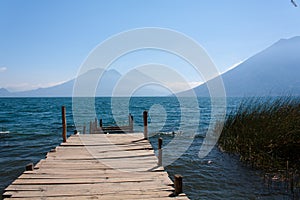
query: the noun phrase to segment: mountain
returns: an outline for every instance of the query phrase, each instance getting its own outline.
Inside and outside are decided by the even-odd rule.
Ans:
[[[103,71],[103,69],[102,69],[96,68],[98,69],[93,69],[88,71],[80,76],[77,77],[76,82],[74,81],[72,85],[72,87],[68,96],[72,96],[73,94],[73,87],[74,83],[75,83],[76,91],[76,95],[74,96],[90,96],[90,95],[89,91],[92,90],[93,95],[98,96],[111,96],[113,88],[114,88],[117,83],[117,81],[121,78],[121,74],[118,71],[114,70]],[[103,73],[100,78],[99,80],[99,76],[102,72]]]
[[[46,88],[40,88],[33,90],[18,92],[10,93],[14,96],[21,97],[64,97],[71,96],[73,88],[74,80],[74,79],[71,80],[66,82],[59,85],[54,86]]]
[[[289,95],[300,95],[300,58],[299,54],[300,50],[300,36],[287,39],[282,39],[277,42],[268,48],[253,56],[248,59],[233,69],[221,75],[223,81],[227,96],[266,96]],[[208,96],[207,84],[203,84],[193,89],[198,96]],[[182,93],[183,96],[186,93]],[[215,79],[209,80],[214,81]]]
[[[145,74],[139,70],[132,70],[127,74],[123,76],[117,71],[112,69],[107,71],[101,71],[102,69],[96,68],[88,71],[77,77],[77,79],[73,79],[64,83],[54,86],[46,88],[40,88],[33,90],[18,92],[10,92],[3,88],[0,89],[0,97],[71,97],[73,94],[73,90],[74,84],[76,87],[76,96],[90,96],[90,90],[95,90],[95,96],[113,96],[111,95],[120,96],[152,96],[164,96],[169,94],[168,91],[162,89],[154,86],[147,86],[141,87],[145,81],[148,82],[156,82],[152,77]],[[103,72],[100,80],[98,80],[101,72]]]
[[[4,88],[0,89],[0,96],[11,97],[71,97],[73,93],[73,87],[76,80],[75,77],[74,79],[58,85],[46,88],[40,88],[33,90],[18,92],[10,92],[5,89]],[[96,91],[96,95],[99,96],[109,96],[114,85],[121,76],[121,74],[115,70],[107,70],[109,71],[104,71],[103,75],[99,83]],[[92,69],[78,77],[76,81],[81,81],[85,83],[87,88],[91,85],[93,80],[98,80],[98,75],[100,74],[101,70],[102,69]]]
[[[300,58],[299,54],[300,50],[300,36],[287,39],[282,39],[266,49],[248,59],[233,69],[221,75],[223,81],[227,96],[253,96],[300,95]],[[166,91],[158,87],[148,86],[143,83],[157,82],[153,77],[158,78],[160,74],[164,75],[165,82],[173,82],[174,78],[169,80],[160,70],[153,67],[152,71],[133,70],[129,73],[125,75],[121,75],[118,71],[114,70],[104,71],[101,79],[98,85],[95,89],[96,96],[112,96],[113,94],[119,96],[131,96],[130,94],[138,96],[158,96],[169,95]],[[19,92],[10,92],[3,88],[0,88],[0,96],[9,97],[68,97],[72,96],[74,83],[79,81],[84,83],[81,87],[80,92],[82,96],[86,95],[85,90],[90,89],[98,81],[98,77],[102,69],[93,69],[81,75],[76,79],[71,80],[59,85],[47,88],[41,88],[34,90]],[[198,96],[209,96],[207,82],[193,89]],[[179,93],[179,96],[188,96],[190,91]],[[208,83],[213,83],[216,79],[211,79]],[[115,89],[116,93],[112,93]]]
[[[9,91],[4,88],[0,88],[0,97],[4,97],[12,95],[11,94]]]

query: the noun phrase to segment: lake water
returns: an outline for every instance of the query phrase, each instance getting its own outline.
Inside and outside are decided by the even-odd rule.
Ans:
[[[149,129],[151,145],[156,149],[158,136],[163,138],[165,148],[178,135],[177,147],[185,146],[191,142],[191,144],[180,157],[165,168],[172,178],[176,173],[183,175],[184,191],[191,199],[290,199],[289,195],[280,190],[271,190],[264,184],[261,172],[242,164],[237,156],[227,154],[222,152],[215,146],[205,158],[199,158],[198,153],[203,141],[211,119],[209,98],[199,98],[196,109],[187,97],[184,103],[173,97],[159,97],[155,98],[145,97],[136,97],[131,99],[123,98],[115,98],[112,103],[111,98],[96,98],[94,103],[97,117],[103,119],[104,125],[124,125],[128,123],[128,112],[134,116],[134,130],[142,132],[143,128],[142,114],[143,110],[149,110]],[[83,124],[88,122],[94,115],[87,111],[92,108],[86,108],[85,102],[91,101],[93,104],[93,99],[81,99],[77,106],[77,110],[72,113],[72,98],[0,98],[0,192],[24,171],[25,165],[31,162],[36,163],[45,156],[47,152],[61,143],[61,106],[65,104],[67,112],[68,135],[72,134],[75,129],[81,131]],[[236,107],[240,99],[227,99],[227,109],[230,110]],[[178,149],[173,149],[174,155]],[[76,128],[73,119],[76,119]],[[195,125],[198,119],[201,120]]]

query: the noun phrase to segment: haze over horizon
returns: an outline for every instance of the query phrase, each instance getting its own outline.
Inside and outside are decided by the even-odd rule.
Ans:
[[[0,2],[0,22],[1,26],[0,49],[0,88],[6,88],[11,91],[21,91],[56,85],[62,83],[75,77],[82,63],[88,55],[97,45],[113,35],[132,29],[147,27],[158,27],[170,29],[183,33],[199,43],[207,52],[216,65],[220,72],[226,71],[281,39],[287,39],[296,36],[300,36],[300,10],[292,5],[289,1],[234,1],[204,2],[199,1],[177,2],[169,0],[161,2],[157,0],[149,2],[144,2],[132,0],[126,1],[89,1],[89,5],[83,1],[9,1],[5,0]],[[121,58],[111,66],[122,74],[126,73],[130,66],[152,62],[167,64],[182,73],[189,78],[188,83],[197,85],[202,79],[189,70],[190,66],[177,58],[161,52],[141,51]]]

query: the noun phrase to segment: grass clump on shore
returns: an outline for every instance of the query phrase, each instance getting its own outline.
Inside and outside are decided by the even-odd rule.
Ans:
[[[223,128],[219,141],[220,148],[227,152],[235,153],[239,155],[241,160],[249,163],[256,167],[257,167],[266,171],[277,171],[288,168],[299,173],[300,167],[300,99],[295,97],[280,97],[276,98],[251,98],[243,100],[239,107],[228,115]]]

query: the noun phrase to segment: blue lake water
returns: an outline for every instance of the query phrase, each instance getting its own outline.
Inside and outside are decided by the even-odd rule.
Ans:
[[[163,137],[165,148],[174,138],[173,132],[180,136],[180,142],[175,143],[180,150],[180,146],[193,142],[178,159],[165,167],[171,178],[178,173],[184,176],[184,192],[192,199],[289,199],[289,196],[280,190],[271,190],[264,184],[261,172],[241,163],[237,156],[227,154],[222,152],[216,147],[204,158],[199,158],[198,153],[201,146],[211,119],[209,98],[199,98],[197,108],[189,102],[187,97],[184,104],[174,97],[135,97],[130,99],[124,98],[115,98],[112,104],[111,98],[96,98],[94,104],[92,99],[82,98],[76,111],[72,112],[72,98],[0,98],[0,188],[1,194],[6,187],[24,171],[25,165],[31,162],[36,163],[45,156],[48,151],[61,143],[61,106],[65,104],[67,111],[68,136],[72,134],[75,129],[82,130],[83,124],[87,124],[94,116],[88,112],[92,108],[85,108],[90,100],[95,107],[96,118],[102,118],[104,125],[125,125],[128,121],[128,112],[134,116],[134,130],[142,133],[143,127],[142,114],[143,110],[149,110],[149,131],[151,144],[156,149],[158,137]],[[227,110],[237,107],[240,98],[227,99]],[[200,122],[194,125],[196,113],[200,114]],[[74,122],[75,117],[77,128]]]

